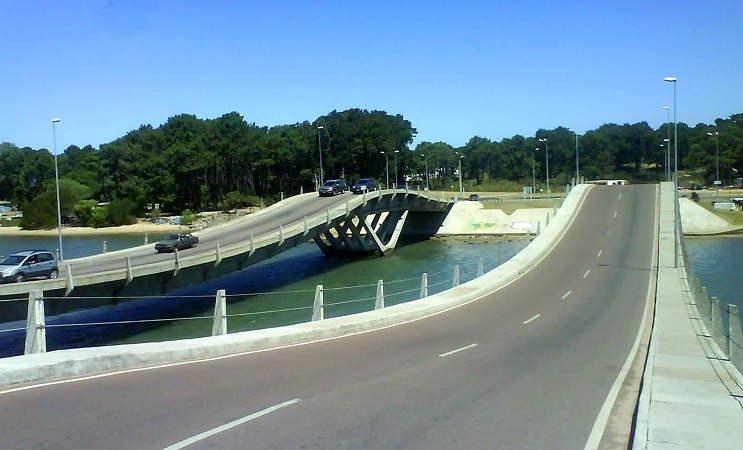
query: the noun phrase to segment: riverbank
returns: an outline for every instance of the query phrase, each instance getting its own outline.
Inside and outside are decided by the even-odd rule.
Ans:
[[[137,224],[112,227],[95,228],[87,227],[67,227],[63,228],[63,236],[84,236],[107,235],[130,234],[165,233],[179,230],[179,226],[167,224],[157,224],[146,222],[137,223]],[[23,230],[16,226],[12,227],[0,227],[0,236],[58,236],[58,231],[56,228],[47,230]]]

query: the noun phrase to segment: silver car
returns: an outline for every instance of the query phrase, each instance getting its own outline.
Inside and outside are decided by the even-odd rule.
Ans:
[[[17,252],[11,255],[0,263],[0,282],[4,283],[15,282],[22,282],[29,279],[44,277],[51,279],[56,279],[59,274],[58,264],[55,257],[51,252],[43,250],[29,250]]]

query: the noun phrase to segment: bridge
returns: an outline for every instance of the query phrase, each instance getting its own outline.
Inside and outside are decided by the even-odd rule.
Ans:
[[[3,404],[8,412],[0,425],[0,443],[9,448],[41,447],[78,448],[94,444],[106,448],[303,448],[627,448],[633,432],[633,413],[644,376],[633,448],[654,448],[678,443],[683,448],[738,448],[741,410],[729,408],[731,393],[712,380],[722,365],[705,354],[690,356],[672,343],[705,338],[688,326],[680,269],[673,268],[672,189],[666,189],[662,206],[656,186],[581,187],[573,191],[548,228],[514,259],[480,278],[429,298],[372,312],[275,329],[175,342],[53,352],[0,361],[0,374],[24,371],[29,374],[103,374],[0,389]],[[652,320],[656,296],[660,300],[656,325]],[[731,434],[722,441],[716,433],[724,428]],[[692,331],[679,335],[683,322]],[[691,314],[688,323],[701,323]],[[678,416],[668,407],[683,410]]]
[[[288,198],[256,213],[198,233],[200,243],[195,248],[169,254],[157,254],[151,245],[61,262],[59,279],[0,285],[0,299],[27,296],[31,291],[42,290],[45,296],[108,297],[114,302],[120,296],[157,295],[212,279],[251,266],[311,240],[327,255],[389,255],[403,236],[429,237],[435,234],[454,204],[452,200],[434,197],[426,192],[392,189],[356,195],[347,194],[328,198],[318,197],[315,192]],[[6,321],[23,319],[26,313],[18,302],[0,304],[0,314]],[[52,302],[49,306],[53,313],[64,311],[72,302]]]

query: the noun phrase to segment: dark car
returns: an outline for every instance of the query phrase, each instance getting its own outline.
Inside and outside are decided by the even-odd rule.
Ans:
[[[479,196],[480,195],[472,193],[474,194],[470,194],[469,199],[471,201],[479,201]]]
[[[337,179],[333,179],[331,180],[327,180],[319,189],[319,196],[334,196],[338,194],[344,194],[348,188],[346,184],[343,180]]]
[[[189,233],[171,233],[167,238],[155,244],[155,250],[158,252],[171,252],[176,250],[180,250],[193,247],[199,242],[199,238]]]
[[[51,279],[57,279],[59,272],[55,256],[50,251],[42,250],[28,250],[18,252],[11,255],[0,263],[0,270],[1,282],[21,282],[30,279],[41,277],[45,277]]]
[[[364,178],[357,181],[351,188],[351,192],[354,194],[361,194],[367,192],[377,191],[379,189],[378,186],[373,178]]]

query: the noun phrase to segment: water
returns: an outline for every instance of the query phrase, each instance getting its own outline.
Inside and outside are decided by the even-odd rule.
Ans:
[[[104,243],[108,251],[116,251],[144,244],[145,234],[115,234],[111,235],[81,236],[63,236],[64,259],[71,259],[103,253]],[[59,248],[59,240],[58,235],[48,236],[27,236],[0,236],[0,255],[7,256],[18,251],[32,249],[45,249],[55,251]],[[153,244],[157,241],[162,239],[169,233],[150,233],[148,237],[149,243]]]
[[[374,309],[377,280],[384,280],[386,307],[419,298],[422,273],[428,273],[428,295],[450,288],[454,267],[459,264],[461,283],[473,279],[481,256],[486,272],[511,257],[526,245],[527,241],[516,238],[512,241],[483,237],[467,239],[433,239],[400,247],[390,257],[342,258],[324,256],[314,244],[303,244],[277,257],[247,269],[161,297],[128,299],[120,304],[69,313],[47,318],[47,350],[141,342],[152,342],[210,335],[216,290],[225,289],[228,296],[228,331],[232,332],[280,326],[311,320],[316,285],[324,285],[326,318]],[[0,358],[22,353],[24,331],[0,333]],[[79,250],[89,249],[95,252],[97,237],[80,242]],[[132,237],[110,236],[109,247],[123,245],[118,240]],[[23,328],[24,323],[3,324],[2,329]],[[36,247],[33,243],[23,242],[23,248]],[[69,243],[65,240],[65,252],[67,256]],[[150,321],[143,323],[126,323],[143,320]],[[101,325],[75,325],[96,323]]]
[[[738,305],[739,311],[743,311],[743,279],[740,275],[740,259],[743,255],[743,236],[725,236],[723,237],[688,237],[684,238],[689,261],[696,277],[700,279],[701,284],[707,288],[710,297],[719,297],[721,306],[731,304]]]

